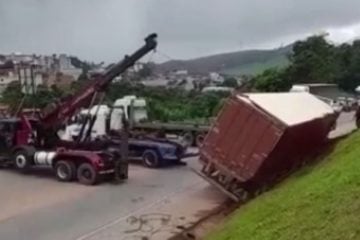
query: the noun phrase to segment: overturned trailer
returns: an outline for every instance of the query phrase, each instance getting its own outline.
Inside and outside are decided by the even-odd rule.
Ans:
[[[327,139],[328,134],[334,126],[338,116],[330,106],[308,93],[260,93],[256,94],[237,94],[230,96],[209,132],[200,151],[200,160],[204,166],[198,174],[217,187],[236,201],[246,200],[249,196],[259,193],[280,178],[303,163],[304,156],[324,143]]]

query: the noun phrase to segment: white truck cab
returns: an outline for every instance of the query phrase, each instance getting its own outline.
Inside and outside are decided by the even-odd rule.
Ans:
[[[93,117],[96,113],[96,118],[93,126],[91,134],[91,138],[95,138],[99,136],[103,136],[107,134],[106,124],[108,116],[109,116],[110,112],[110,108],[106,105],[95,105],[90,109],[85,109],[81,110],[77,117],[80,120],[67,126],[64,132],[61,136],[61,139],[64,140],[70,141],[74,139],[74,137],[78,136],[81,130],[82,126],[81,119],[85,117],[89,114]],[[87,131],[87,130],[89,126],[87,123],[84,130]]]
[[[290,92],[310,92],[310,88],[308,86],[302,85],[293,85],[291,89],[290,88]]]
[[[95,105],[90,109],[83,109],[78,115],[79,119],[88,115],[94,116],[96,113],[96,119],[92,128],[91,138],[94,138],[106,135],[108,130],[112,130],[117,131],[123,129],[123,116],[128,121],[132,114],[132,119],[136,122],[142,121],[148,118],[146,107],[146,100],[142,98],[138,98],[135,96],[127,96],[116,100],[111,108],[106,105]],[[79,134],[82,126],[81,121],[69,125],[66,127],[65,132],[61,135],[61,139],[66,140],[71,140]],[[85,131],[89,127],[85,126]]]
[[[124,97],[116,100],[113,105],[113,113],[117,115],[117,111],[122,111],[125,116],[125,119],[129,120],[132,116],[132,120],[136,122],[139,122],[143,120],[147,120],[148,116],[146,108],[147,104],[145,99],[143,98],[138,98],[135,96],[126,96]],[[132,106],[132,110],[131,112],[131,108]],[[113,117],[110,118],[113,119]]]

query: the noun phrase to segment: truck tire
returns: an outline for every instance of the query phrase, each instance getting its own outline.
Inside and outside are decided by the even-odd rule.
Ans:
[[[121,163],[120,165],[121,171],[120,178],[121,180],[125,180],[128,179],[128,164],[127,162],[125,163]]]
[[[201,133],[199,133],[196,137],[196,147],[201,147],[205,138],[205,134]]]
[[[72,181],[75,178],[76,174],[76,167],[74,163],[70,161],[58,161],[55,165],[54,169],[56,174],[56,176],[59,181],[66,182]]]
[[[14,152],[14,165],[18,171],[25,173],[31,168],[32,163],[32,159],[34,154],[32,151],[32,149],[20,149]]]
[[[98,174],[92,165],[88,163],[83,163],[78,167],[77,172],[77,178],[80,183],[86,185],[94,185],[98,182],[99,176]]]
[[[142,157],[143,163],[146,167],[152,168],[156,168],[160,167],[160,160],[158,154],[153,150],[147,150],[143,153]]]

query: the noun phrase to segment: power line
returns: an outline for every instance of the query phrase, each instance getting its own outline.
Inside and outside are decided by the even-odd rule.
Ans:
[[[176,60],[167,54],[158,50],[157,51],[156,53],[160,56],[162,56],[162,57],[167,59],[168,60]]]

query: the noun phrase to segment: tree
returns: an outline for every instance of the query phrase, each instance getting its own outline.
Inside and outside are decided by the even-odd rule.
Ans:
[[[237,79],[233,77],[227,77],[221,85],[225,87],[237,88],[239,85]]]
[[[65,93],[64,92],[63,90],[57,87],[58,86],[54,84],[52,85],[51,85],[50,89],[54,97],[59,98],[63,97]]]
[[[10,107],[10,109],[15,109],[20,102],[24,95],[21,90],[21,84],[17,81],[15,81],[8,84],[8,85],[2,94],[1,102],[2,100],[2,102]]]
[[[337,54],[339,66],[339,72],[338,76],[336,80],[340,87],[347,91],[353,92],[356,87],[360,85],[360,40],[357,41],[353,41],[355,42],[351,45],[347,44],[343,44],[338,47]]]
[[[288,69],[282,69],[280,70],[276,68],[272,68],[267,70],[266,70],[261,74],[257,75],[253,80],[255,89],[259,91],[269,92],[273,92],[288,91],[291,87],[293,82],[289,79],[288,74]]]
[[[78,57],[77,57],[71,56],[73,57],[70,57],[71,64],[75,67],[81,69],[86,72],[87,72],[93,68],[96,66],[94,65],[96,64],[85,61],[80,60]]]
[[[298,83],[325,83],[334,82],[336,78],[338,69],[336,59],[336,50],[335,46],[327,42],[324,35],[310,37],[303,41],[299,41],[294,44],[292,54],[289,55],[290,64],[288,73],[293,82]]]

